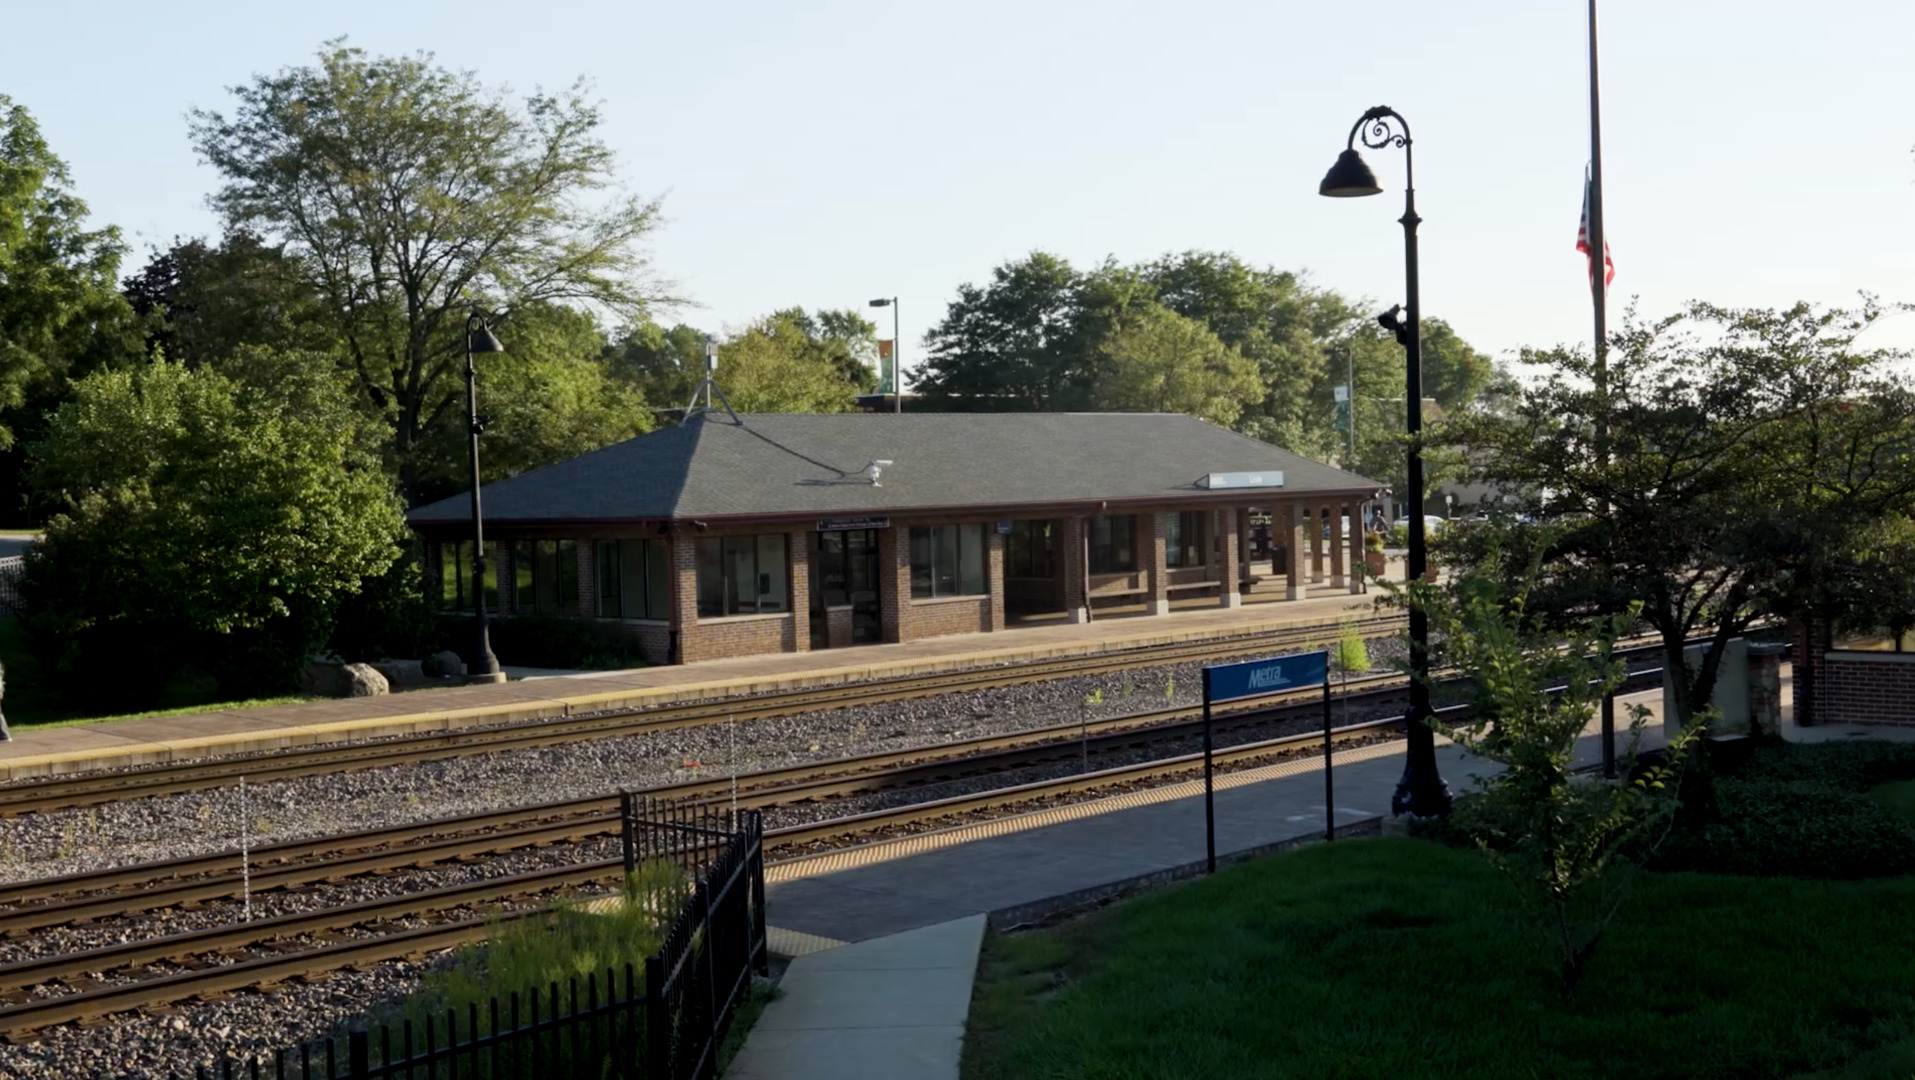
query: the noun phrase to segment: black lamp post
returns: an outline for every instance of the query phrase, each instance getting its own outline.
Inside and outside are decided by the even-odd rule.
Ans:
[[[900,356],[901,348],[898,298],[894,297],[869,300],[869,306],[873,308],[891,307],[894,317],[894,336],[892,340],[892,386],[894,398],[894,413],[901,413],[902,409],[901,363]]]
[[[1406,208],[1402,219],[1406,246],[1407,320],[1394,307],[1378,319],[1406,347],[1409,516],[1407,581],[1422,580],[1426,567],[1423,465],[1419,442],[1422,425],[1422,402],[1420,364],[1420,308],[1416,227],[1420,222],[1414,206],[1412,142],[1407,121],[1388,106],[1369,108],[1351,130],[1343,152],[1321,182],[1319,194],[1333,198],[1376,195],[1383,189],[1355,146],[1359,132],[1366,148],[1401,147],[1406,151]],[[1447,814],[1451,802],[1449,792],[1437,769],[1434,753],[1434,733],[1427,722],[1432,714],[1428,684],[1428,629],[1426,613],[1413,608],[1409,614],[1410,656],[1413,677],[1408,714],[1406,767],[1392,800],[1393,814],[1429,817]]]
[[[468,317],[466,329],[466,378],[474,551],[472,570],[472,593],[476,617],[476,645],[468,673],[469,682],[503,682],[504,676],[489,643],[488,615],[484,595],[485,567],[485,547],[481,509],[479,453],[479,437],[487,420],[476,411],[476,381],[475,354],[501,354],[506,350],[490,329],[484,317],[475,311]]]

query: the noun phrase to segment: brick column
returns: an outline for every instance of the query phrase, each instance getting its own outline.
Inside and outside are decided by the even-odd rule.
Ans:
[[[1324,507],[1320,504],[1310,506],[1311,519],[1309,532],[1310,550],[1310,575],[1308,580],[1313,584],[1322,584],[1325,580],[1324,552],[1323,547]]]
[[[1299,504],[1285,501],[1273,515],[1273,543],[1280,540],[1286,551],[1286,599],[1297,600],[1306,598],[1304,557],[1304,551],[1301,545],[1301,527],[1299,523]]]
[[[1347,585],[1344,545],[1344,527],[1345,505],[1337,502],[1330,507],[1330,529],[1331,583],[1334,587],[1343,588]],[[1361,530],[1352,530],[1359,534]]]
[[[987,584],[990,608],[988,630],[993,632],[1003,630],[1005,626],[1005,569],[1007,536],[1000,534],[994,522],[986,524],[987,542]]]
[[[1366,563],[1365,533],[1363,528],[1364,502],[1359,500],[1350,504],[1349,556],[1350,564],[1348,579],[1348,591],[1353,594],[1364,592],[1364,570]]]
[[[574,545],[577,570],[577,610],[582,618],[596,617],[598,613],[598,597],[596,579],[596,540],[577,540]]]
[[[1226,608],[1240,607],[1242,601],[1240,592],[1241,552],[1238,522],[1240,511],[1234,508],[1225,508],[1215,512],[1219,526],[1217,533],[1221,543],[1219,566],[1221,579],[1220,606]]]
[[[1240,593],[1243,580],[1248,574],[1251,560],[1251,545],[1250,526],[1251,508],[1247,506],[1236,508],[1238,548],[1237,568]]]
[[[879,530],[879,587],[883,637],[886,642],[896,643],[908,640],[906,624],[910,600],[909,527],[900,525]]]
[[[1170,517],[1174,511],[1161,511],[1138,516],[1147,525],[1143,554],[1147,570],[1146,581],[1148,591],[1146,600],[1148,614],[1153,615],[1167,615],[1170,611],[1168,594],[1169,572],[1167,561],[1167,541]]]
[[[1812,617],[1797,621],[1794,627],[1794,644],[1792,660],[1793,721],[1803,727],[1833,722],[1835,718],[1829,714],[1825,654],[1832,640],[1829,624],[1825,618]]]
[[[687,663],[699,660],[697,606],[697,560],[695,535],[688,526],[674,529],[667,539],[670,578],[672,590],[669,613],[671,634],[678,642],[676,663]]]
[[[1063,607],[1071,623],[1086,623],[1089,618],[1087,598],[1085,592],[1087,564],[1086,541],[1089,520],[1081,515],[1062,519],[1061,537],[1063,578]]]
[[[785,645],[786,651],[805,652],[810,650],[809,546],[807,542],[810,534],[804,530],[794,530],[787,533],[788,575],[788,591],[790,600],[791,626]]]

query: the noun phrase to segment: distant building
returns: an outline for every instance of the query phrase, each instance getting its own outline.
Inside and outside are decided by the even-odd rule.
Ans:
[[[1345,530],[1383,490],[1377,483],[1180,414],[888,413],[732,416],[722,410],[487,486],[482,490],[489,559],[501,587],[487,609],[504,617],[534,612],[605,621],[634,637],[653,662],[680,662],[1004,629],[1020,615],[1049,612],[1082,621],[1094,607],[1118,603],[1168,615],[1172,598],[1209,597],[1235,607],[1249,573],[1252,516],[1268,515],[1268,545],[1306,555],[1283,595],[1299,597],[1313,580],[1356,589],[1345,565],[1362,562],[1360,530]],[[416,509],[407,518],[425,545],[427,586],[449,610],[471,610],[469,496],[460,495]]]

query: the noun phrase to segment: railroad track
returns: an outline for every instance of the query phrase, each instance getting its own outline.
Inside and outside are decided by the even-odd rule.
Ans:
[[[300,913],[0,966],[0,1025],[0,1036],[14,1041],[44,1028],[75,1021],[90,1022],[119,1012],[157,1008],[250,987],[266,987],[344,969],[425,954],[481,938],[501,921],[537,913],[535,908],[442,919],[432,925],[305,946],[304,940],[411,919],[533,901],[580,888],[616,884],[623,864],[615,859],[552,868],[317,911]],[[1068,776],[768,830],[764,838],[769,851],[809,852],[823,846],[929,825],[950,824],[984,813],[1179,778],[1201,768],[1202,753],[1187,753]],[[1224,770],[1247,767],[1274,759],[1315,755],[1322,744],[1322,731],[1305,731],[1216,750],[1212,759]],[[1393,738],[1403,722],[1399,715],[1333,728],[1330,738],[1343,743]],[[103,980],[99,976],[161,963],[185,966],[185,970],[124,982]],[[31,990],[59,983],[74,991],[56,996],[32,996]],[[1442,712],[1460,719],[1469,706],[1455,706]],[[1626,689],[1645,689],[1638,677]]]
[[[1101,655],[1032,662],[638,710],[616,710],[388,738],[354,744],[333,744],[18,782],[0,786],[0,818],[225,786],[241,779],[258,782],[561,744],[570,742],[883,703],[1201,660],[1207,661],[1335,643],[1342,628],[1321,626],[1278,630],[1239,637],[1123,651]],[[1400,615],[1352,620],[1358,634],[1378,636],[1402,630],[1407,622]]]
[[[460,816],[355,833],[291,841],[251,849],[245,860],[250,877],[240,874],[241,852],[230,850],[0,886],[0,937],[18,936],[33,930],[238,896],[244,887],[260,892],[611,835],[618,829],[616,795],[604,795]],[[646,790],[654,798],[729,800],[735,795],[739,808],[759,809],[916,787],[1000,772],[1062,758],[1103,757],[1149,743],[1197,736],[1201,726],[1200,707],[1181,707],[745,773],[685,781]],[[1274,696],[1253,706],[1218,712],[1214,720],[1219,734],[1316,713],[1321,691],[1310,690]],[[1402,696],[1401,681],[1387,676],[1358,681],[1342,700],[1351,708],[1374,709]]]

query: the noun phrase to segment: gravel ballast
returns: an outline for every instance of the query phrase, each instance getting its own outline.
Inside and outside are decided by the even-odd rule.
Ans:
[[[1198,702],[1200,665],[1189,663],[920,699],[349,772],[159,797],[0,821],[0,881],[18,881],[235,849],[243,831],[249,846],[397,825],[686,780],[918,746]],[[218,1052],[264,1053],[327,1033],[417,984],[417,966],[397,962],[265,994],[243,993],[224,1001],[183,1005],[171,1015],[127,1017],[90,1029],[54,1029],[37,1043],[0,1047],[0,1075],[64,1078],[191,1076],[194,1064],[211,1063]],[[610,839],[253,896],[254,918],[334,906],[564,863],[615,857],[618,843]],[[221,925],[238,918],[239,902],[219,902],[0,940],[0,963]],[[1000,773],[989,778],[819,804],[766,823],[829,817],[1013,782]],[[1368,642],[1373,669],[1386,669],[1401,642],[1385,638]],[[1065,764],[1020,772],[1019,782],[1072,772]]]

